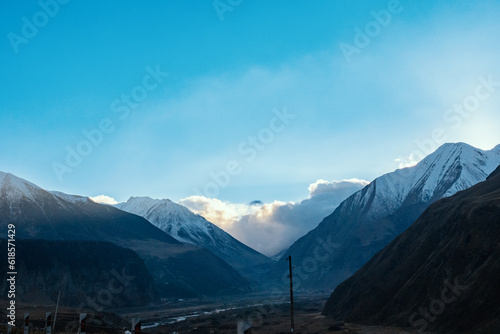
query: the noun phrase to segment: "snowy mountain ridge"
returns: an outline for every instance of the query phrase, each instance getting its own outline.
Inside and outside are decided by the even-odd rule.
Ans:
[[[48,192],[70,203],[76,204],[81,203],[87,203],[92,200],[88,197],[76,195],[70,195],[62,192],[56,191],[50,191]]]
[[[128,213],[108,205],[98,204],[87,197],[63,194],[59,192],[49,192],[12,174],[0,173],[0,236],[5,239],[8,234],[8,224],[15,224],[17,239],[31,239],[61,242],[65,241],[110,243],[131,250],[123,256],[130,265],[132,251],[142,258],[143,263],[154,280],[154,284],[159,295],[164,297],[177,296],[181,297],[203,295],[215,293],[225,294],[231,291],[246,291],[250,289],[249,282],[227,263],[211,252],[200,247],[182,243],[162,231],[140,216]],[[59,266],[51,272],[50,277],[66,275]],[[106,256],[106,261],[115,261],[107,253],[95,253]],[[112,269],[116,262],[105,262]],[[199,270],[205,271],[203,275],[199,275]]]
[[[445,144],[433,153],[429,155],[415,166],[397,170],[379,177],[366,187],[372,196],[367,196],[361,191],[353,195],[353,201],[359,204],[367,204],[367,201],[371,200],[371,218],[376,219],[390,214],[403,205],[409,196],[414,200],[422,202],[434,201],[440,198],[450,196],[482,181],[500,164],[500,145],[489,151],[484,151],[463,143]]]
[[[26,200],[31,202],[38,207],[41,213],[45,214],[46,203],[38,199],[44,198],[55,203],[60,207],[68,209],[72,202],[65,199],[64,197],[58,196],[58,194],[66,194],[55,192],[49,192],[33,183],[9,173],[1,172],[0,170],[0,200],[11,203],[9,206],[10,214],[17,217],[23,213],[15,208],[14,202],[18,204]]]
[[[0,193],[2,196],[6,196],[11,199],[18,199],[23,197],[27,197],[33,200],[33,192],[41,190],[41,188],[32,183],[8,173],[0,172]]]
[[[38,205],[43,212],[43,206],[39,202],[39,196],[42,195],[50,197],[57,201],[58,204],[63,207],[67,207],[68,203],[76,204],[79,203],[85,203],[92,200],[90,198],[82,196],[70,195],[57,191],[48,191],[26,180],[9,173],[0,172],[0,196],[11,201],[19,201],[23,199],[28,199]]]
[[[397,170],[381,176],[342,202],[332,214],[328,216],[313,230],[293,244],[286,253],[295,256],[314,256],[315,246],[318,239],[328,241],[339,246],[322,264],[318,272],[300,282],[307,288],[331,289],[350,276],[380,250],[411,225],[430,204],[444,197],[448,197],[485,180],[500,164],[500,144],[488,152],[463,143],[453,143],[443,145],[415,166]]]
[[[252,279],[258,279],[260,274],[272,263],[272,260],[237,240],[227,233],[201,216],[193,213],[187,208],[168,199],[154,199],[147,197],[132,197],[126,202],[117,204],[115,207],[124,211],[141,216],[154,225],[179,241],[192,244],[206,248],[224,260],[245,276]]]
[[[202,217],[193,213],[187,208],[168,199],[159,200],[148,197],[132,197],[126,202],[118,204],[114,206],[120,209],[143,217],[159,228],[180,241],[192,244],[198,244],[207,242],[207,238],[214,242],[215,235],[224,232]]]

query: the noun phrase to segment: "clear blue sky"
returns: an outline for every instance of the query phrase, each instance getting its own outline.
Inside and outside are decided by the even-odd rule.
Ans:
[[[433,140],[433,130],[448,141],[463,141],[487,150],[499,143],[500,86],[480,87],[480,99],[474,97],[483,80],[500,82],[500,3],[496,1],[401,1],[398,7],[387,1],[233,1],[220,0],[218,13],[212,1],[70,1],[66,4],[46,6],[47,15],[37,1],[1,1],[0,6],[1,38],[0,49],[0,169],[28,179],[45,188],[92,196],[104,193],[121,201],[135,194],[176,200],[195,194],[195,188],[205,195],[204,187],[232,163],[230,179],[220,181],[215,198],[234,202],[298,200],[307,196],[307,186],[319,179],[332,180],[350,178],[371,179],[394,169],[419,147],[418,142]],[[103,121],[107,132],[89,148],[83,131],[97,129]],[[68,147],[77,151],[79,143],[82,152],[93,150],[70,168],[66,162]],[[296,117],[284,123],[275,120],[273,110],[285,110]],[[447,110],[466,101],[472,111],[461,114]],[[382,13],[378,24],[371,13],[392,8],[390,22]],[[156,79],[147,76],[157,68],[169,74]],[[72,171],[57,175],[53,166],[67,165]],[[370,31],[371,36],[355,40],[358,29]],[[346,53],[346,44],[355,47],[358,42],[357,53]],[[140,100],[123,101],[123,96],[133,94]],[[220,2],[231,9],[222,13]],[[248,136],[257,136],[257,145]]]

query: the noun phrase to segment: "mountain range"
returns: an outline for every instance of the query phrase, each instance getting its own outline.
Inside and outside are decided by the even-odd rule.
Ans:
[[[313,230],[298,240],[286,251],[284,256],[292,256],[296,267],[297,289],[312,289],[330,291],[353,274],[375,254],[411,225],[430,204],[437,200],[454,194],[458,191],[466,189],[486,179],[500,163],[500,145],[489,151],[484,151],[463,143],[444,145],[421,161],[416,166],[397,170],[377,178],[368,185],[345,200],[332,214],[327,217]],[[287,270],[285,261],[279,261],[273,270],[271,277],[279,280]]]
[[[185,207],[175,203],[167,199],[162,200],[152,199],[148,197],[132,197],[126,202],[116,205],[117,208],[143,217],[154,225],[179,241],[184,242],[202,247],[211,251],[229,264],[245,277],[252,280],[258,280],[262,277],[262,273],[268,270],[273,261],[269,258],[245,245],[201,216],[195,214]]]
[[[500,284],[498,277],[500,270],[500,168],[498,167],[487,180],[447,198],[435,202],[404,232],[377,254],[355,274],[337,287],[326,303],[323,313],[336,319],[382,325],[395,325],[415,328],[421,333],[429,331],[435,333],[500,333]]]
[[[7,173],[0,172],[0,236],[6,239],[8,223],[16,224],[16,239],[31,239],[61,241],[101,241],[110,242],[121,247],[131,249],[141,257],[155,282],[155,288],[160,297],[177,296],[194,296],[249,291],[250,284],[228,264],[208,250],[192,245],[181,243],[156,227],[143,218],[107,205],[98,204],[85,197],[49,192],[27,181]],[[101,256],[107,256],[104,251]]]
[[[16,225],[16,237],[20,242],[20,271],[31,278],[20,285],[19,289],[44,301],[53,299],[56,292],[54,285],[64,286],[69,295],[68,302],[79,299],[71,294],[100,284],[98,272],[106,273],[106,268],[126,267],[135,272],[140,271],[141,281],[130,287],[129,297],[116,298],[116,304],[131,304],[130,297],[143,304],[164,297],[190,297],[248,292],[253,288],[267,286],[266,280],[283,285],[280,280],[287,281],[288,265],[283,259],[291,254],[294,267],[294,286],[297,291],[317,290],[330,292],[368,262],[376,254],[406,230],[435,202],[442,203],[461,195],[462,191],[483,182],[500,164],[500,145],[489,151],[484,151],[463,143],[444,145],[414,166],[380,176],[345,200],[314,229],[294,243],[277,262],[243,244],[204,218],[167,199],[158,200],[147,197],[132,197],[126,202],[114,206],[98,204],[87,197],[47,191],[32,183],[7,173],[0,172],[0,239],[7,237],[7,225],[11,223]],[[342,313],[335,308],[337,297],[333,297],[324,313],[340,317],[400,323],[402,318],[390,317],[396,310],[387,306],[388,311],[363,318],[362,313],[356,313],[357,306],[348,313]],[[358,292],[357,285],[350,285],[334,295],[347,303]],[[484,204],[467,195],[459,205]],[[481,206],[470,208],[469,216],[488,210]],[[51,258],[46,266],[39,266],[40,258]],[[393,257],[390,264],[398,266],[401,260]],[[421,249],[414,243],[415,250],[429,251],[429,247]],[[436,219],[442,220],[450,217],[434,215]],[[74,257],[75,263],[84,262],[80,267],[71,262]],[[361,288],[368,282],[357,282]],[[387,281],[397,285],[403,281]],[[57,275],[64,271],[64,279]],[[451,203],[448,210],[455,209]],[[361,300],[359,296],[351,303]],[[429,234],[429,239],[438,240]]]

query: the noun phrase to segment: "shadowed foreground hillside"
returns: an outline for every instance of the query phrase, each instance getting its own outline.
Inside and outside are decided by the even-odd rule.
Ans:
[[[89,309],[99,307],[113,307],[145,305],[155,300],[154,280],[146,268],[143,260],[132,250],[123,248],[107,242],[86,241],[16,240],[16,302],[34,304],[55,304],[61,289],[61,305]],[[8,281],[2,275],[1,294],[7,299]],[[2,261],[2,272],[4,276],[7,272],[7,261]],[[0,240],[1,249],[7,249],[7,240]],[[94,302],[89,303],[88,298]]]

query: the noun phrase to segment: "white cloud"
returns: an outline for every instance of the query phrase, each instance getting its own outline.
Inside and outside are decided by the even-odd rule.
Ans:
[[[243,216],[259,210],[259,206],[248,204],[235,204],[222,201],[218,199],[201,196],[190,196],[179,201],[179,204],[183,205],[195,213],[201,215],[208,220],[223,229],[226,229],[231,226],[234,222],[239,220]]]
[[[266,255],[271,256],[288,247],[299,238],[317,226],[323,218],[332,213],[339,204],[349,196],[369,183],[363,180],[354,179],[339,181],[331,181],[319,180],[309,186],[310,197],[297,203],[276,201],[261,206],[249,204],[234,204],[200,196],[193,196],[183,199],[179,203],[187,207],[196,213],[201,215],[227,232],[240,241]]]
[[[346,189],[351,189],[354,184],[359,184],[362,188],[370,183],[364,180],[354,178],[340,181],[335,180],[331,182],[320,179],[314,183],[310,185],[308,189],[311,197],[322,194],[326,193],[330,193],[336,191],[340,191]]]
[[[118,203],[114,198],[104,195],[97,195],[99,196],[91,197],[90,198],[91,200],[97,203],[112,205],[118,204]]]
[[[408,157],[404,158],[398,158],[394,160],[399,163],[399,164],[398,168],[401,169],[409,167],[412,167],[416,165],[421,161],[423,157],[419,157],[412,153]]]

